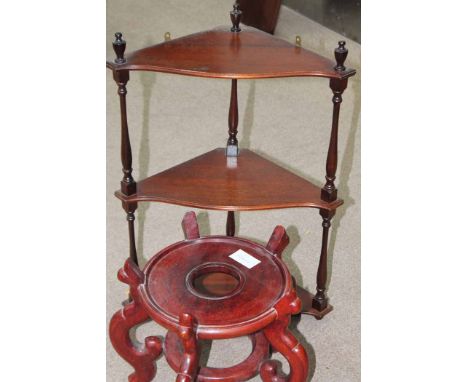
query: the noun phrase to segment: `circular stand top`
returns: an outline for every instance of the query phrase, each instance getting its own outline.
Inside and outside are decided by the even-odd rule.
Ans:
[[[143,271],[145,279],[139,288],[139,293],[148,312],[155,321],[168,328],[177,329],[180,314],[187,313],[193,316],[197,324],[197,333],[200,338],[228,338],[252,333],[261,329],[277,318],[277,314],[274,306],[291,288],[291,278],[288,270],[283,262],[264,247],[248,240],[235,237],[211,236],[192,240],[188,240],[174,244],[157,253],[147,264]],[[240,250],[245,252],[239,262],[230,256]]]

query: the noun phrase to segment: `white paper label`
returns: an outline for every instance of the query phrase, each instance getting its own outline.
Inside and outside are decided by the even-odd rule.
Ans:
[[[250,269],[252,268],[261,262],[259,260],[240,249],[234,253],[230,255],[229,256],[229,257]]]

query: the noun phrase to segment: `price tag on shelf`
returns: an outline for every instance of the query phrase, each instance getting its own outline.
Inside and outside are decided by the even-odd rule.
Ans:
[[[228,256],[232,259],[250,269],[259,264],[261,261],[250,255],[244,251],[240,249]]]

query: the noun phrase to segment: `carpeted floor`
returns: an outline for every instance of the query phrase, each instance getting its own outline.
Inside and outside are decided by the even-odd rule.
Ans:
[[[360,380],[360,50],[360,44],[348,41],[349,54],[347,64],[358,70],[358,75],[351,79],[343,97],[340,128],[340,158],[337,176],[339,195],[346,201],[334,219],[330,245],[330,270],[329,297],[335,310],[320,322],[306,315],[294,324],[294,331],[309,352],[312,381],[355,382]],[[223,147],[226,141],[230,86],[230,81],[138,72],[132,74],[128,87],[128,117],[132,141],[135,179],[143,178],[217,147]],[[294,78],[238,81],[240,147],[253,149],[270,159],[319,185],[323,185],[332,111],[331,92],[325,79]],[[109,0],[107,10],[107,57],[114,57],[111,45],[114,32],[122,31],[129,51],[162,41],[165,32],[170,31],[173,38],[229,23],[228,13],[232,6],[232,0],[174,1],[142,1]],[[285,225],[292,242],[284,256],[298,283],[313,291],[321,241],[321,219],[317,210],[303,209],[237,213],[238,235],[265,242],[276,224]],[[107,71],[107,307],[108,321],[126,297],[126,287],[116,280],[116,272],[128,255],[127,223],[120,202],[112,195],[121,180],[119,103],[111,73]],[[137,213],[137,249],[142,263],[166,245],[183,239],[180,221],[187,208],[153,203],[141,205]],[[341,36],[283,6],[276,31],[278,37],[293,42],[295,35],[301,35],[303,46],[330,58]],[[250,345],[247,339],[213,342],[207,362],[209,366],[228,366],[239,362],[249,353]],[[225,212],[196,210],[204,234],[219,234],[225,232]],[[108,341],[107,358],[108,381],[126,381],[131,369],[114,351]],[[175,380],[175,374],[161,358],[158,362],[157,382]],[[138,328],[136,335],[139,340],[148,335],[163,335],[165,331],[151,323]],[[258,376],[251,381],[261,381]]]

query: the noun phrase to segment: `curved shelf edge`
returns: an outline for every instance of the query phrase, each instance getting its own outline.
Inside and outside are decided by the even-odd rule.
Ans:
[[[308,202],[298,203],[289,203],[262,205],[239,205],[235,206],[231,205],[211,205],[189,201],[185,201],[161,197],[155,196],[142,196],[137,194],[129,195],[128,196],[119,191],[115,191],[114,195],[123,202],[128,203],[151,202],[157,202],[166,204],[210,210],[229,211],[255,211],[281,209],[294,208],[311,208],[324,209],[328,211],[336,210],[339,207],[345,202],[341,199],[338,199],[332,202],[323,201],[323,203]]]
[[[203,209],[233,211],[263,210],[302,207],[316,208],[330,211],[335,209],[344,202],[340,199],[330,202],[322,200],[320,187],[248,149],[240,149],[239,156],[234,159],[226,157],[224,148],[217,148],[140,181],[136,185],[136,193],[127,196],[119,190],[115,194],[121,201],[127,203],[150,202],[159,202]]]
[[[323,77],[333,79],[344,79],[354,75],[356,71],[350,68],[341,71],[335,69],[335,62],[316,53],[254,28],[244,27],[240,33],[232,33],[229,27],[222,27],[185,36],[131,52],[125,58],[125,62],[119,64],[111,60],[106,61],[106,66],[113,71],[149,71],[210,78],[245,79],[277,78],[288,77]]]
[[[335,72],[336,75],[331,75],[328,73],[307,71],[272,73],[262,73],[248,74],[228,73],[202,72],[191,70],[187,70],[171,68],[143,65],[138,66],[134,65],[123,66],[106,60],[106,67],[113,71],[144,71],[180,75],[203,78],[234,79],[246,80],[280,78],[303,77],[309,77],[333,79],[345,79],[353,76],[357,73],[355,69],[349,68],[341,72]]]

